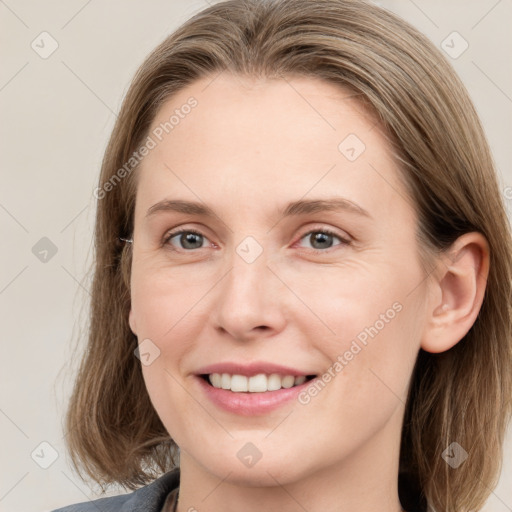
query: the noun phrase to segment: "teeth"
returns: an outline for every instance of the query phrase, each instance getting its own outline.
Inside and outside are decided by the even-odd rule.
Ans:
[[[263,392],[267,391],[268,381],[266,374],[259,374],[248,378],[248,389],[245,391],[256,392]],[[236,375],[232,377],[232,383],[236,376]],[[234,390],[232,386],[232,391]]]
[[[231,378],[231,391],[238,392],[247,392],[248,390],[248,379],[246,376],[238,375],[233,375]]]
[[[268,388],[267,386],[268,391],[272,391],[281,389],[281,378],[279,375],[275,374],[271,374],[268,378]]]
[[[294,385],[299,385],[305,382],[306,380],[306,376],[299,376],[301,377],[296,377],[295,380]]]
[[[226,374],[222,374],[221,376],[221,380],[220,387],[223,389],[227,389],[227,390],[231,389],[231,379],[230,375]]]
[[[287,389],[297,385],[303,384],[306,380],[306,376],[300,376],[296,377],[292,375],[281,376],[277,374],[259,374],[249,377],[237,374],[233,375],[225,373],[221,374],[217,373],[209,374],[209,381],[214,387],[232,391],[233,392],[259,392],[274,391],[283,388]]]

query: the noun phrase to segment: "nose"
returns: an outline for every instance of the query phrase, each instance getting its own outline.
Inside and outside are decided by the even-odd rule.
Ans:
[[[235,252],[230,260],[230,269],[218,285],[215,297],[212,318],[216,329],[224,335],[229,334],[234,340],[245,341],[257,338],[272,336],[283,330],[286,324],[289,310],[287,302],[289,298],[286,293],[284,284],[276,277],[275,270],[268,267],[265,251],[255,261],[247,262]]]

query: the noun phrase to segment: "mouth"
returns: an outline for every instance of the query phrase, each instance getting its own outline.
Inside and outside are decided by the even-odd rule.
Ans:
[[[274,373],[269,374],[261,373],[255,375],[249,376],[239,374],[219,373],[212,373],[208,374],[200,374],[199,377],[204,380],[207,384],[214,388],[230,391],[234,393],[267,393],[300,386],[316,377],[316,375],[285,375]]]
[[[240,416],[266,415],[279,408],[292,405],[301,393],[310,385],[310,381],[319,376],[311,371],[311,366],[309,371],[296,367],[282,365],[269,361],[227,361],[215,363],[199,368],[195,374],[195,380],[199,385],[200,393],[219,409]]]

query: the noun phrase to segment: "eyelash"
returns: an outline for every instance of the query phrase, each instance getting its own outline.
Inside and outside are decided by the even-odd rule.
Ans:
[[[332,236],[340,240],[340,245],[328,248],[323,250],[321,249],[307,248],[307,250],[316,254],[324,254],[340,246],[348,246],[352,243],[335,232],[327,228],[323,228],[321,229],[313,229],[303,234],[299,239],[299,241],[309,235],[316,233],[320,233]],[[202,237],[208,239],[205,235],[198,231],[190,228],[191,229],[183,229],[166,234],[161,244],[168,247],[175,252],[179,252],[179,250],[171,246],[170,241],[173,238],[184,233],[191,233]],[[193,252],[198,249],[189,249],[191,250],[181,249],[186,252]]]

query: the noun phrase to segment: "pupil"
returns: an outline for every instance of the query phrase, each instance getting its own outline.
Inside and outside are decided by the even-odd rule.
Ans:
[[[331,235],[324,233],[318,233],[320,232],[313,234],[313,247],[318,248],[328,248],[331,246],[332,240],[332,235]],[[319,242],[321,246],[322,247],[315,247],[315,243]],[[321,244],[327,244],[326,246]]]

